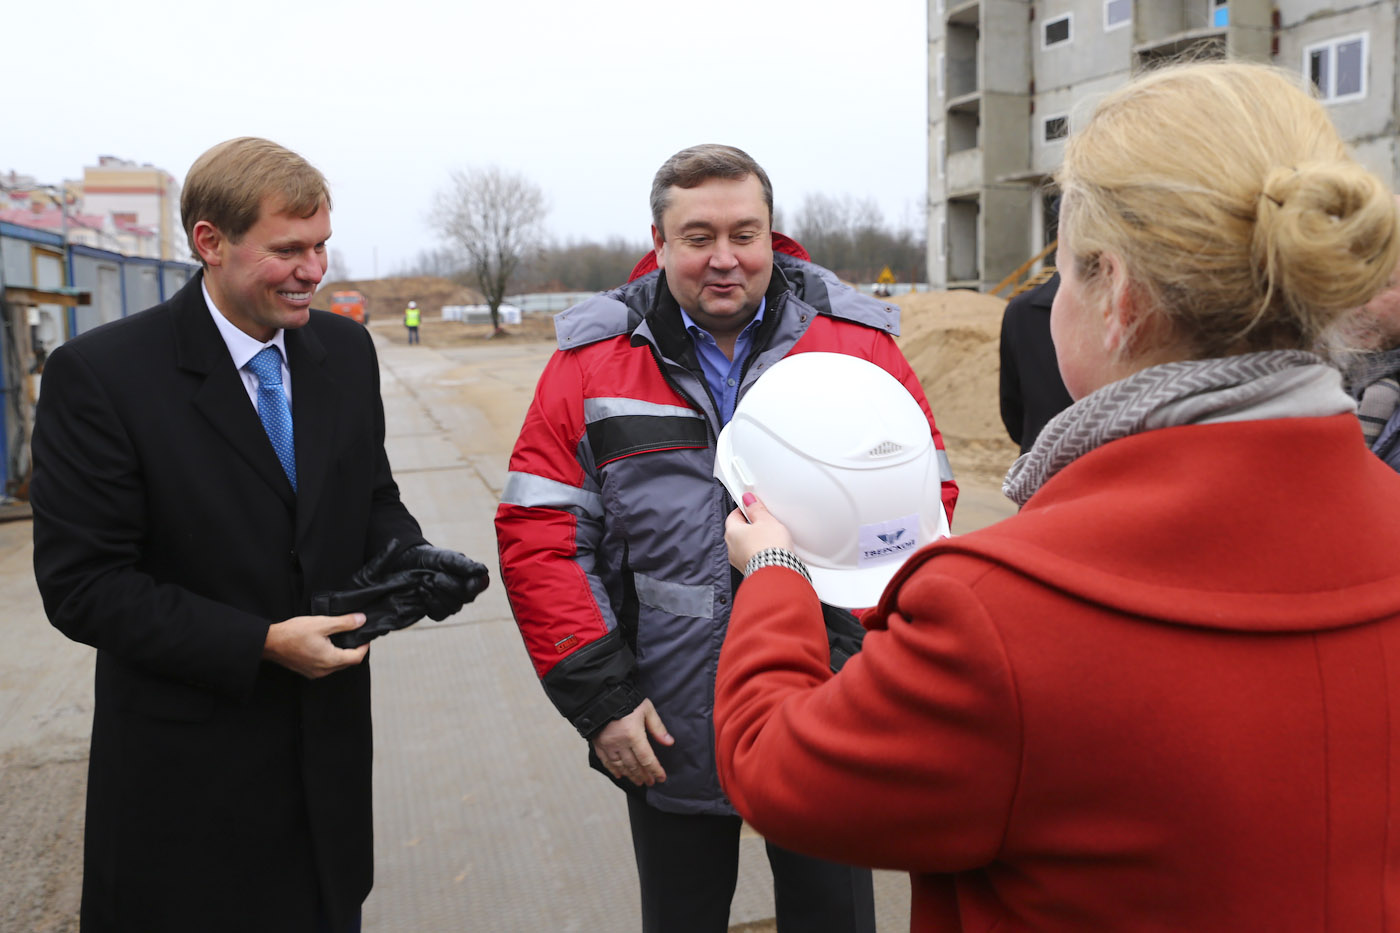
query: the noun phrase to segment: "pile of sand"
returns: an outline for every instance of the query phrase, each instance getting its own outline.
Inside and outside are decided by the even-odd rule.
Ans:
[[[956,476],[998,483],[1020,451],[1008,437],[999,414],[999,333],[1005,300],[994,296],[962,290],[946,292],[913,293],[889,300],[901,307],[901,335],[897,341],[924,387]]]

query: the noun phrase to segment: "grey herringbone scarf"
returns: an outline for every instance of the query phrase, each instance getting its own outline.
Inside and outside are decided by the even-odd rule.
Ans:
[[[1324,416],[1355,410],[1355,403],[1342,389],[1340,373],[1317,355],[1301,350],[1259,352],[1215,359],[1173,362],[1150,367],[1103,387],[1065,409],[1045,426],[1031,450],[1017,459],[1006,476],[1002,492],[1021,506],[1050,478],[1079,457],[1111,441],[1149,430],[1180,425],[1292,417]]]

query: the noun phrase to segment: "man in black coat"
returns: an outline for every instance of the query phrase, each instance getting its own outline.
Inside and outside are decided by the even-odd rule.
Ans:
[[[1012,440],[1019,444],[1022,455],[1030,450],[1040,432],[1047,422],[1072,402],[1060,375],[1050,329],[1050,312],[1059,284],[1060,276],[1056,272],[1050,279],[1033,289],[1013,298],[1005,308],[1000,337],[1000,408],[1002,420]]]
[[[473,564],[458,553],[430,548],[400,499],[383,446],[385,429],[376,355],[364,326],[309,307],[327,264],[330,200],[324,177],[299,156],[263,139],[222,142],[195,161],[182,192],[182,222],[204,269],[169,301],[71,340],[47,360],[33,439],[34,562],[49,620],[67,636],[98,648],[86,822],[82,922],[83,931],[341,932],[358,930],[360,907],[373,882],[369,647],[337,648],[328,636],[360,626],[364,615],[309,616],[312,594],[340,588],[391,539],[408,546],[392,568]],[[439,597],[456,609],[473,595],[441,576]]]

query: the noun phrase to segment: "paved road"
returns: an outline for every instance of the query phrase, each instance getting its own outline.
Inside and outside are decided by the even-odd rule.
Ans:
[[[622,795],[586,767],[583,743],[549,703],[537,683],[498,582],[475,603],[445,623],[425,622],[377,642],[373,650],[377,880],[364,912],[366,933],[480,930],[495,933],[628,931],[639,928],[636,884]],[[92,650],[66,641],[47,625],[32,582],[28,521],[0,524],[0,598],[5,604],[0,675],[0,930],[75,931],[83,788],[91,709]],[[460,549],[495,567],[492,517],[503,484],[506,460],[549,346],[484,341],[460,349],[380,344],[390,453],[404,499],[433,542]],[[730,922],[747,925],[773,916],[772,897],[761,840],[748,833],[741,845],[741,875]],[[877,872],[878,917],[882,932],[908,929],[908,881],[898,873]],[[970,531],[1011,511],[995,490],[966,489],[956,531]]]

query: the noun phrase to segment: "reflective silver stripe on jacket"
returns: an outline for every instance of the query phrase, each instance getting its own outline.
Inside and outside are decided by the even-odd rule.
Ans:
[[[700,420],[704,417],[698,412],[688,407],[663,404],[622,397],[585,398],[584,407],[585,422],[591,424],[611,417],[628,416],[676,417],[692,418]]]
[[[648,607],[675,615],[709,619],[713,617],[714,588],[710,585],[693,585],[665,581],[639,573],[633,573],[637,600]]]
[[[501,502],[505,504],[529,508],[552,508],[597,520],[603,515],[603,502],[600,494],[532,474],[512,471],[507,473],[507,479]]]

